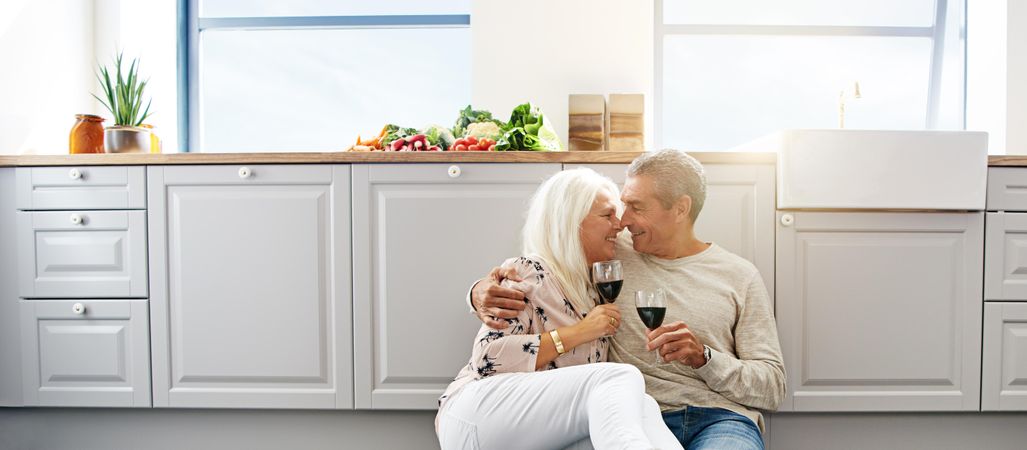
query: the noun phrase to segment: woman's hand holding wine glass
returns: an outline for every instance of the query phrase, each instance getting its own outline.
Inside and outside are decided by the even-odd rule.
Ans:
[[[586,341],[594,340],[606,336],[611,336],[615,334],[620,325],[621,317],[619,309],[614,305],[607,304],[605,305],[599,305],[588,312],[584,319],[575,325],[586,338]]]

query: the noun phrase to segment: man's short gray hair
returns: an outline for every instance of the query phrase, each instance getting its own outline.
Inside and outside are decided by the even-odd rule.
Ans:
[[[702,208],[706,197],[706,178],[703,166],[696,159],[682,151],[670,149],[666,149],[654,152],[647,152],[635,159],[627,170],[627,176],[648,176],[654,183],[657,197],[664,208],[671,208],[683,195],[688,195],[692,200],[690,218],[694,224]]]

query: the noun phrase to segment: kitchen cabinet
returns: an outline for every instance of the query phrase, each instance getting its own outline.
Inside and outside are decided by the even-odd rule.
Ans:
[[[779,210],[777,230],[777,322],[788,376],[787,395],[781,411],[946,411],[979,409],[982,320],[983,213],[792,212]]]
[[[543,180],[561,169],[560,164],[456,164],[382,164],[353,166],[354,346],[354,399],[356,408],[393,409],[436,409],[438,398],[468,359],[472,339],[481,323],[469,312],[465,299],[470,284],[506,259],[520,254],[520,232],[528,200]]]
[[[696,236],[704,241],[713,242],[753,263],[758,269],[773,300],[775,289],[774,264],[775,180],[775,167],[769,164],[706,164],[704,167],[707,179],[707,198],[695,225]],[[627,164],[566,164],[564,168],[588,167],[609,177],[622,188],[626,177]]]
[[[22,378],[20,318],[18,292],[18,257],[16,231],[16,183],[15,168],[7,167],[0,167],[0,407],[23,406],[21,376]]]
[[[984,348],[982,378],[982,411],[1027,411],[1027,303],[991,302],[984,305]]]
[[[28,406],[75,406],[150,407],[149,337],[147,307],[147,300],[82,300],[21,300],[22,375],[24,404]]]
[[[147,301],[148,289],[146,245],[145,174],[143,167],[110,166],[106,167],[32,167],[15,169],[16,233],[18,252],[18,293],[21,300],[10,299],[19,309],[22,404],[29,406],[149,407],[151,403]]]
[[[352,408],[352,356],[350,260],[350,171],[347,165],[213,165],[209,166],[153,166],[148,168],[151,304],[150,308],[154,407],[319,408]]]

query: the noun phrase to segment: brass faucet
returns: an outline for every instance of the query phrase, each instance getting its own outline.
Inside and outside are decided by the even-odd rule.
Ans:
[[[855,80],[851,92],[847,89],[843,89],[839,94],[838,106],[839,110],[839,128],[845,128],[845,104],[847,98],[860,99],[861,97],[859,82]]]

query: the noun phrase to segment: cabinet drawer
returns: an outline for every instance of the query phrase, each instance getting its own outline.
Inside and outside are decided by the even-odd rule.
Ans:
[[[71,406],[150,407],[150,389],[148,319],[147,302],[143,300],[82,300],[20,300],[21,316],[23,383],[24,401],[26,406]]]
[[[988,212],[986,216],[985,257],[985,300],[1016,301],[1027,301],[1027,213],[1003,213]]]
[[[28,298],[147,297],[146,219],[144,210],[133,211],[72,211],[50,212],[18,212],[19,284],[20,297]]]
[[[145,168],[141,166],[88,166],[86,167],[36,167],[16,169],[17,199],[17,208],[21,210],[117,209],[145,209]]]
[[[982,386],[982,411],[1027,411],[1027,303],[1004,303],[994,302],[985,305],[984,316],[984,332]]]
[[[368,180],[374,183],[438,185],[436,184],[464,184],[531,183],[537,185],[562,168],[559,164],[518,164],[514,165],[489,163],[453,163],[451,164],[377,164],[367,166]]]
[[[1027,212],[1027,168],[1003,167],[991,167],[988,171],[986,209],[990,211],[1022,211]]]

